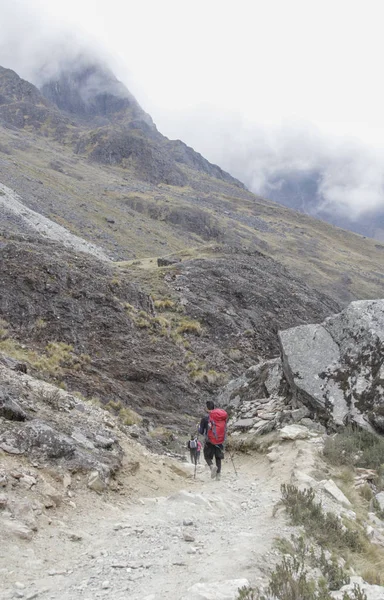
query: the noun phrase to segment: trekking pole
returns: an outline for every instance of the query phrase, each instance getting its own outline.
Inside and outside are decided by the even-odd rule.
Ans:
[[[194,479],[196,479],[197,466],[197,462],[198,444],[198,436],[197,434],[196,439],[197,444],[196,446],[194,454],[194,460],[195,464],[194,473]]]

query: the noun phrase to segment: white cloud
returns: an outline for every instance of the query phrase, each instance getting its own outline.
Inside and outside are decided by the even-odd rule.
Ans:
[[[382,109],[383,84],[381,76],[384,41],[382,34],[382,2],[375,0],[355,4],[345,0],[316,2],[309,0],[208,0],[108,0],[0,0],[1,27],[0,40],[0,63],[14,68],[22,75],[36,80],[35,66],[45,63],[45,68],[55,68],[64,46],[66,55],[78,52],[78,47],[90,47],[109,62],[166,136],[183,139],[209,158],[245,181],[253,190],[262,192],[266,182],[277,172],[320,170],[324,206],[348,211],[354,216],[383,204],[384,113]]]

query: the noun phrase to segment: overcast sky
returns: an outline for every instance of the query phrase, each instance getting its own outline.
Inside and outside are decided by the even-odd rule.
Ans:
[[[90,44],[105,56],[163,133],[173,138],[181,138],[210,159],[232,169],[257,191],[261,191],[265,177],[280,164],[306,169],[329,162],[330,156],[347,161],[356,179],[344,195],[340,191],[340,182],[327,198],[346,206],[351,206],[357,216],[362,208],[383,205],[384,123],[384,91],[382,69],[384,50],[383,21],[384,5],[377,0],[107,0],[0,0],[0,63],[14,68],[27,78],[34,64],[63,32],[71,31],[81,43]]]

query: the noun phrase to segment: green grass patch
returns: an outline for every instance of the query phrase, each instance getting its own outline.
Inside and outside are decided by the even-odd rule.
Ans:
[[[326,439],[323,453],[326,460],[331,464],[337,466],[344,465],[374,469],[384,474],[384,438],[361,429],[349,426],[342,431]]]

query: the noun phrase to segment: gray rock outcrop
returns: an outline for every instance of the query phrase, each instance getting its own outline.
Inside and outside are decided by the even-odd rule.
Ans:
[[[367,429],[384,433],[384,300],[355,301],[340,313],[328,318],[320,325],[305,325],[278,332],[285,375],[288,381],[294,398],[310,408],[327,424],[338,426],[353,422]]]
[[[284,377],[282,366],[280,359],[276,358],[251,367],[240,377],[229,382],[220,395],[218,400],[219,404],[228,410],[230,417],[229,425],[233,432],[244,432],[251,431],[259,434],[266,433],[274,429],[281,422],[287,400],[288,392],[287,383]]]

